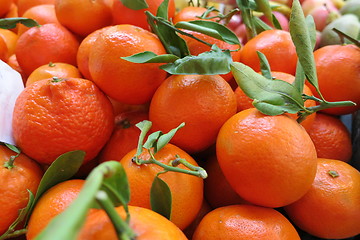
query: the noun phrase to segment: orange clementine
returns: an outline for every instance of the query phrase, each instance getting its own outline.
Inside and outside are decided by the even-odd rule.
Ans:
[[[7,45],[5,41],[1,36],[0,39],[0,60],[4,61],[5,62],[6,62],[9,56],[7,55],[9,55],[8,52],[9,51]]]
[[[53,63],[51,62],[49,63],[41,66],[34,70],[27,79],[26,83],[26,87],[33,83],[40,80],[56,77],[59,78],[81,78],[82,76],[77,67],[67,63],[59,63],[61,62]]]
[[[27,77],[23,72],[17,61],[16,56],[17,55],[13,54],[8,58],[7,64],[12,68],[21,74],[22,79],[25,86],[25,83],[27,79]]]
[[[38,5],[47,4],[54,4],[55,0],[17,0],[18,11],[19,17],[22,17],[25,12],[30,8]]]
[[[296,70],[297,58],[295,47],[293,43],[289,32],[282,30],[272,29],[274,30],[267,30],[262,32],[250,40],[242,47],[241,52],[240,62],[251,67],[254,71],[259,72],[260,70],[260,61],[258,57],[257,52],[258,51],[262,52],[266,57],[268,61],[272,71],[276,71],[288,73],[294,75]]]
[[[314,53],[314,55],[318,80],[320,90],[322,94],[327,101],[343,101],[350,100],[357,104],[356,106],[340,107],[335,107],[323,110],[326,113],[338,115],[342,115],[352,113],[360,108],[360,49],[354,45],[331,45],[319,48]],[[310,84],[309,85],[315,96],[319,97],[318,94]]]
[[[30,8],[25,11],[22,17],[27,18],[29,18],[35,20],[40,24],[42,25],[48,23],[59,23],[59,22],[56,16],[54,4],[41,4],[41,5],[37,5]],[[29,28],[22,24],[18,24],[18,34],[19,36],[29,29]]]
[[[13,18],[18,17],[18,8],[16,4],[15,3],[16,1],[14,0],[11,4],[11,6],[9,10],[5,16],[3,17],[6,18]],[[15,33],[17,33],[19,24],[18,24],[15,28],[9,29]]]
[[[285,115],[271,116],[265,115],[253,108],[251,108],[238,113],[225,122],[218,135],[216,145],[216,152],[219,164],[226,178],[231,186],[242,198],[251,203],[258,205],[269,207],[279,207],[287,205],[301,198],[310,188],[315,176],[316,171],[317,159],[315,147],[311,139],[304,128],[293,119]]]
[[[187,240],[183,232],[169,220],[157,213],[151,210],[145,208],[134,206],[129,206],[130,219],[129,224],[130,228],[134,231],[137,240],[166,240],[170,239],[179,240]],[[83,226],[78,238],[80,240],[84,240],[117,239],[117,235],[113,226],[109,218],[103,210],[92,211],[88,216],[84,226]],[[118,214],[125,220],[126,216],[123,207],[114,208]]]
[[[286,212],[292,221],[301,229],[317,237],[329,239],[341,239],[351,237],[360,234],[360,172],[348,164],[342,161],[329,159],[319,158],[316,176],[314,181],[309,191],[299,200],[285,207]]]
[[[158,8],[163,1],[164,0],[147,0],[148,8],[137,10],[135,10],[128,8],[120,1],[114,0],[112,6],[113,24],[117,25],[118,24],[129,24],[137,26],[150,31],[150,27],[147,21],[147,18],[144,12],[148,11],[154,15],[156,15]],[[175,14],[175,0],[170,0],[168,7],[168,15],[169,19],[173,18]]]
[[[12,1],[10,0],[1,0],[0,3],[0,17],[5,16],[3,15],[7,14],[11,7]]]
[[[229,205],[231,206],[220,207],[206,214],[199,224],[193,236],[193,240],[207,240],[230,239],[270,239],[293,240],[301,240],[294,226],[280,213],[274,209],[257,206],[247,205]]]
[[[22,153],[17,157],[16,157],[12,168],[7,168],[4,164],[10,160],[11,156],[16,156],[17,154],[6,147],[0,144],[0,178],[5,183],[0,185],[0,209],[1,213],[0,224],[0,235],[2,235],[18,216],[19,210],[27,206],[29,196],[28,189],[34,194],[36,193],[39,184],[43,173],[39,165],[34,161]]]
[[[248,97],[242,90],[239,86],[235,90],[235,94],[237,102],[237,110],[240,111],[250,108],[251,108],[255,107],[252,105],[253,100]],[[271,73],[273,78],[285,81],[289,83],[293,83],[296,77],[292,75],[287,73],[272,71]],[[309,129],[311,126],[315,118],[316,114],[317,113],[314,113],[308,116],[307,116],[305,120],[301,122],[301,124],[305,129]],[[308,108],[316,106],[316,102],[313,100],[306,100],[304,105],[307,109]],[[306,85],[304,85],[303,93],[309,96],[313,96],[313,94],[309,87]],[[290,114],[288,113],[287,115],[295,119],[299,118],[297,114]]]
[[[160,64],[156,63],[148,63],[142,64],[129,62],[121,58],[145,51],[151,51],[157,54],[165,54],[166,52],[160,40],[152,33],[139,27],[131,25],[116,25],[101,31],[89,54],[89,69],[92,80],[97,84],[102,91],[115,100],[128,104],[143,104],[150,101],[156,89],[167,76],[165,71],[159,69]]]
[[[217,134],[220,128],[226,120],[236,113],[236,100],[233,91],[230,86],[223,78],[218,75],[172,75],[165,80],[156,91],[150,104],[149,113],[149,118],[153,125],[153,131],[159,130],[167,132],[176,127],[182,122],[185,122],[185,126],[172,138],[171,142],[190,153],[199,152],[206,149],[215,143]]]
[[[321,113],[318,113],[310,129],[307,131],[313,141],[319,158],[325,158],[341,160],[347,162],[351,159],[352,155],[352,147],[351,136],[349,131],[343,122],[338,118],[334,116]]]
[[[6,44],[8,51],[8,58],[13,54],[15,53],[15,49],[18,38],[17,34],[10,30],[6,29],[0,29],[0,37],[2,37]]]
[[[106,29],[106,28],[107,27],[96,30],[85,37],[81,42],[78,49],[77,56],[77,65],[79,70],[86,79],[92,80],[92,78],[89,71],[89,64],[88,66],[90,52],[93,47],[96,40],[100,32]]]
[[[44,79],[31,84],[24,89],[17,99],[14,109],[13,120],[13,133],[16,144],[21,148],[23,152],[37,161],[46,164],[50,164],[60,155],[66,152],[74,150],[81,150],[86,151],[85,162],[95,157],[108,140],[113,129],[114,122],[114,118],[111,104],[107,97],[99,90],[93,82],[79,78],[70,78],[66,79]]]
[[[51,220],[66,209],[73,201],[78,195],[85,182],[84,180],[76,179],[72,179],[59,183],[52,187],[43,194],[37,203],[30,217],[27,229],[26,238],[28,240],[34,239],[48,224]]]
[[[41,27],[34,27],[26,31],[19,38],[16,47],[15,53],[20,66],[26,75],[30,75],[33,70],[42,65],[47,64],[50,62],[62,62],[76,65],[76,56],[79,45],[79,43],[75,36],[64,27],[59,24],[53,23],[49,23],[39,26]]]
[[[140,129],[134,125],[144,120],[148,120],[148,115],[146,112],[138,111],[128,111],[120,114],[116,116],[115,121],[115,127],[112,135],[102,150],[99,156],[100,162],[115,160],[119,161],[129,152],[137,147],[138,141],[140,134]]]
[[[187,174],[174,172],[167,172],[158,176],[167,183],[170,188],[172,195],[172,202],[171,221],[177,225],[182,230],[186,228],[195,218],[201,207],[203,199],[203,179],[198,177]],[[156,174],[163,170],[160,166],[153,164],[147,164],[137,165],[132,159],[136,153],[136,148],[123,157],[120,162],[123,166],[127,175],[130,186],[130,200],[129,205],[144,207],[150,209],[150,189],[153,181]],[[184,151],[172,144],[168,144],[155,154],[155,159],[165,164],[169,164],[171,160],[175,160],[178,154],[180,158],[186,159],[190,164],[197,166],[196,161]],[[139,157],[139,158],[145,160],[149,160],[151,156],[145,149]],[[186,169],[182,164],[178,166]]]
[[[55,9],[56,15],[60,23],[71,31],[79,35],[84,37],[96,30],[109,25],[112,24],[112,15],[110,7],[106,4],[104,0],[94,0],[90,1],[78,0],[55,0]]]
[[[184,234],[189,238],[187,239],[192,239],[194,233],[198,225],[204,216],[212,210],[211,206],[204,200],[201,208],[196,217],[193,221],[187,228],[183,230]]]

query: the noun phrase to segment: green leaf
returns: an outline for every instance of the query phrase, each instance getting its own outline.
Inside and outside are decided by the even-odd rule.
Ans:
[[[268,0],[255,0],[255,1],[257,5],[257,10],[263,13],[264,13],[265,17],[269,19],[269,20],[273,22],[272,11],[271,7]]]
[[[211,21],[199,20],[194,20],[192,21],[182,21],[175,24],[176,29],[177,28],[189,30],[202,33],[215,38],[226,42],[227,43],[234,45],[239,45],[240,48],[240,43],[239,39],[234,32],[233,33],[230,29],[223,25],[216,22]]]
[[[21,153],[21,150],[14,145],[6,143],[4,143],[5,146],[16,153],[19,154]]]
[[[103,188],[106,192],[109,198],[111,199],[114,206],[119,206],[121,205],[127,208],[127,204],[129,203],[130,199],[130,188],[128,180],[124,169],[121,164],[120,166],[117,166],[117,168],[115,172],[111,176],[104,179],[103,184]]]
[[[173,63],[170,63],[160,66],[160,68],[171,74],[201,74],[205,75],[224,74],[230,72],[230,66],[232,59],[229,50],[222,51],[214,45],[211,51],[202,53],[197,56],[188,56],[177,60]]]
[[[151,128],[152,124],[153,123],[147,120],[144,120],[134,125],[139,128],[141,132],[139,138],[137,148],[136,157],[137,157],[142,153],[143,149],[143,143],[145,138],[147,134]]]
[[[305,19],[306,26],[308,31],[312,48],[314,50],[316,43],[316,27],[313,16],[312,15],[308,15]]]
[[[4,18],[0,19],[0,28],[5,29],[11,29],[16,27],[19,22],[27,27],[31,27],[40,26],[40,24],[36,21],[32,19],[20,17],[16,18]]]
[[[69,179],[76,174],[82,164],[85,156],[85,151],[75,150],[77,151],[71,151],[63,154],[58,157],[48,168],[44,174],[41,180],[35,196],[34,205],[30,209],[30,213],[34,206],[39,199],[43,193],[55,185],[59,183]]]
[[[276,29],[282,30],[282,27],[280,23],[274,14],[272,14],[272,20],[273,24]]]
[[[146,1],[147,0],[120,0],[122,3],[122,4],[128,8],[132,9],[133,10],[138,10],[145,9],[149,7]],[[119,0],[115,0],[115,1],[119,1]]]
[[[257,54],[260,60],[260,68],[263,76],[267,78],[268,79],[272,80],[272,78],[271,69],[268,61],[265,55],[259,51],[257,51]]]
[[[158,139],[162,134],[162,132],[161,131],[157,131],[152,133],[148,136],[148,137],[144,145],[143,144],[143,148],[148,149],[155,148],[154,151],[154,153],[158,152],[156,150],[156,144],[155,144]]]
[[[180,58],[175,55],[171,54],[158,55],[153,52],[149,51],[146,51],[139,53],[126,57],[120,57],[123,59],[131,62],[138,63],[171,63]]]
[[[147,19],[152,31],[156,34],[162,43],[168,54],[176,55],[180,58],[184,57],[190,54],[188,48],[184,39],[183,39],[176,33],[177,29],[167,20],[163,18],[155,16],[148,11],[145,11],[145,15],[147,16]]]
[[[246,27],[247,31],[248,35],[249,34],[248,38],[250,39],[256,36],[256,29],[252,12],[256,7],[256,2],[255,4],[248,0],[236,0],[236,2],[239,8],[241,13],[242,19]]]
[[[157,176],[156,176],[152,184],[150,194],[150,199],[151,209],[156,212],[160,214],[170,220],[171,219],[172,203],[172,196],[171,191],[169,187],[166,182],[161,179]],[[188,211],[185,208],[184,211]]]
[[[94,205],[96,195],[103,185],[104,179],[115,175],[120,171],[122,167],[120,163],[116,161],[107,161],[94,168],[86,179],[85,183],[78,196],[68,207],[66,210],[58,215],[53,219],[50,222],[47,226],[35,239],[38,240],[46,240],[50,239],[54,240],[75,239],[85,220],[89,209]]]
[[[315,62],[313,54],[313,46],[310,35],[301,6],[298,0],[294,0],[293,2],[291,15],[290,16],[289,27],[290,25],[290,33],[295,46],[296,46],[296,50],[298,57],[300,63],[307,79],[316,89],[319,92],[318,82],[316,73]],[[297,86],[300,84],[294,84]]]
[[[273,29],[272,27],[267,24],[259,18],[255,16],[253,18],[254,25],[256,29],[256,33],[258,34],[264,31]]]
[[[159,151],[167,144],[170,142],[170,141],[174,136],[179,129],[185,126],[185,123],[183,122],[177,127],[171,130],[167,133],[160,136],[159,136],[156,147],[156,150]]]
[[[29,197],[28,202],[25,208],[20,209],[19,212],[18,216],[14,221],[8,228],[6,232],[0,236],[0,240],[7,239],[17,228],[18,224],[22,224],[25,219],[31,208],[34,203],[34,197],[33,193],[29,190],[27,190],[29,194]]]
[[[239,86],[245,93],[249,97],[254,100],[253,105],[261,112],[267,115],[279,115],[285,113],[296,113],[304,108],[304,102],[302,98],[302,95],[293,85],[281,80],[271,80],[257,73],[249,67],[239,62],[235,62],[230,66],[234,77]]]
[[[163,1],[160,5],[157,10],[156,16],[168,20],[168,6],[169,0],[163,0]]]

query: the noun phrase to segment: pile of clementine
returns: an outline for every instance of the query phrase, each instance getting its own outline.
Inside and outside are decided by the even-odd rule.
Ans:
[[[343,239],[358,236],[360,232],[360,172],[351,165],[356,159],[352,159],[354,145],[351,138],[351,132],[342,120],[344,116],[356,113],[360,107],[360,48],[354,44],[322,46],[313,51],[321,95],[311,84],[306,83],[303,93],[312,98],[304,103],[310,109],[316,107],[314,99],[323,97],[329,101],[353,101],[357,105],[322,110],[309,116],[302,123],[296,122],[298,115],[287,113],[275,116],[266,115],[254,107],[253,102],[236,83],[232,74],[212,75],[169,74],[161,68],[165,64],[157,62],[138,64],[121,58],[147,51],[160,55],[168,53],[163,43],[151,28],[145,14],[145,10],[155,15],[163,0],[147,0],[147,9],[132,10],[119,0],[0,0],[0,18],[21,17],[35,19],[40,25],[33,28],[19,24],[15,29],[0,29],[0,59],[20,73],[25,87],[17,99],[13,114],[13,137],[16,145],[21,151],[20,155],[0,144],[0,179],[3,183],[0,188],[0,236],[7,230],[29,199],[28,190],[35,193],[43,173],[61,154],[74,150],[82,150],[87,154],[80,172],[71,179],[57,184],[43,194],[31,214],[23,239],[33,239],[78,196],[89,172],[100,163],[116,159],[123,165],[130,185],[130,226],[140,239],[183,239],[206,240],[264,239],[295,240],[309,235],[326,239]],[[271,29],[262,32],[238,45],[232,45],[202,33],[187,31],[198,39],[231,51],[231,60],[250,66],[256,73],[261,71],[257,50],[267,57],[273,78],[292,84],[295,80],[298,58],[289,30]],[[164,172],[158,176],[169,185],[172,195],[171,218],[167,219],[150,209],[150,190],[153,179],[163,169],[153,164],[136,164],[135,159],[140,131],[135,124],[148,119],[152,122],[151,133],[158,131],[167,132],[185,122],[168,144],[153,156],[144,150],[140,157],[146,160],[154,157],[163,164],[171,164],[174,159],[181,157],[194,166],[202,166],[207,172],[207,179],[176,172]],[[114,228],[102,210],[91,209],[78,239],[116,239]],[[196,20],[207,8],[194,5],[186,7],[178,1],[170,0],[168,10],[169,21],[175,22]],[[195,56],[210,50],[209,46],[187,35],[181,35],[191,55]],[[123,208],[118,206],[116,210],[121,218],[126,218]],[[208,16],[213,17],[219,13],[212,11]],[[291,5],[290,0],[279,3]]]

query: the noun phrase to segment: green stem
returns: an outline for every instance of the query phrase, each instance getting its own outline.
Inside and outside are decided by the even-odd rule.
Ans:
[[[27,230],[28,229],[19,229],[21,230],[17,230],[10,233],[5,234],[1,236],[0,237],[1,240],[8,239],[10,239],[21,236],[22,235],[26,234]]]
[[[130,227],[118,214],[115,209],[113,204],[105,191],[98,191],[95,197],[98,203],[106,213],[110,219],[120,240],[134,240],[136,236],[134,232]]]
[[[360,41],[357,40],[345,33],[335,28],[331,29],[336,32],[342,40],[343,39],[345,38],[350,41],[355,45],[360,48]]]
[[[184,159],[180,162],[187,167],[189,166],[190,168],[190,170],[184,169],[174,166],[165,164],[155,159],[155,158],[151,152],[149,150],[151,157],[149,160],[137,159],[136,163],[140,165],[143,164],[155,164],[163,168],[164,170],[162,173],[170,171],[175,172],[183,173],[195,176],[200,177],[204,179],[207,177],[207,173],[206,172],[203,168],[194,166],[189,163]]]

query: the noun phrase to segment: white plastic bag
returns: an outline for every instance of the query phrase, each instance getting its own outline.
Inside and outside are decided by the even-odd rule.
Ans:
[[[12,121],[13,111],[16,99],[24,88],[23,82],[20,74],[4,62],[0,60],[0,142],[3,142],[11,144],[15,144],[13,139],[12,130]]]

